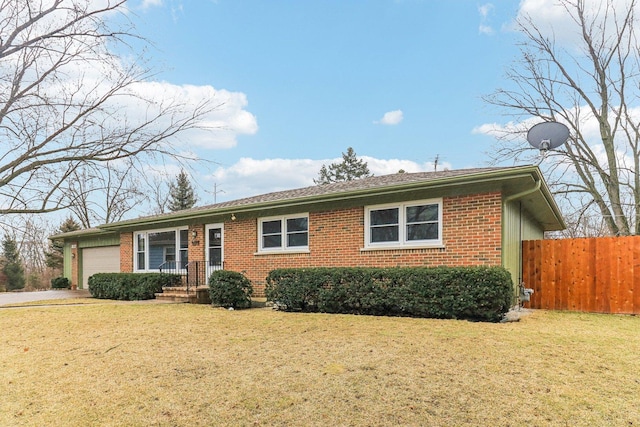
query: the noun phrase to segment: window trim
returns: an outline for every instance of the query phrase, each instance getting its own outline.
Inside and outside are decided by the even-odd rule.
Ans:
[[[430,199],[410,201],[399,203],[393,203],[365,206],[364,213],[364,250],[395,249],[443,247],[443,198]],[[411,206],[438,205],[438,239],[420,240],[407,240],[407,226],[406,209]],[[398,241],[388,242],[371,242],[371,211],[398,208]]]
[[[159,269],[153,269],[149,268],[150,264],[149,257],[150,253],[150,249],[148,237],[150,233],[174,232],[175,234],[174,256],[177,258],[175,262],[180,262],[180,253],[181,249],[180,244],[180,231],[188,230],[187,225],[182,227],[177,227],[157,229],[152,229],[140,231],[133,231],[133,241],[134,245],[133,250],[133,272],[138,272],[142,273],[149,272],[159,272]],[[138,265],[138,258],[139,252],[138,236],[144,235],[144,258],[145,268],[140,269]],[[165,256],[165,252],[167,247],[163,247],[163,257]],[[187,243],[187,258],[188,256],[189,245]]]
[[[300,252],[305,253],[309,252],[309,239],[310,235],[309,218],[309,213],[299,213],[286,215],[258,218],[257,242],[258,254],[273,253],[291,253]],[[307,236],[307,245],[301,246],[288,246],[288,234],[290,234],[287,228],[287,220],[298,218],[306,218],[307,222],[307,228],[306,232]],[[278,247],[263,247],[263,222],[280,221],[281,227],[280,231],[281,241],[281,245]]]

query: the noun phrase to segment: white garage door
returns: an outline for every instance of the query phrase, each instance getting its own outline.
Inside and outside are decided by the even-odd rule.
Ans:
[[[87,248],[82,250],[82,289],[88,289],[88,278],[95,273],[120,272],[120,250],[119,246],[109,246],[105,247]]]

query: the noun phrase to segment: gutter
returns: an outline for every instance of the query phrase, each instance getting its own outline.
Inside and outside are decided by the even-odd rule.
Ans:
[[[533,193],[539,191],[541,187],[542,181],[543,180],[539,179],[534,178],[535,184],[533,188],[525,190],[521,192],[508,196],[505,198],[505,202],[510,202],[514,200],[518,199]]]
[[[543,180],[542,176],[538,174],[533,177],[535,184],[533,188],[505,197],[505,203],[522,198],[537,191],[541,191],[546,204],[556,217],[563,230],[566,228],[566,224],[562,215],[554,201],[553,197]]]

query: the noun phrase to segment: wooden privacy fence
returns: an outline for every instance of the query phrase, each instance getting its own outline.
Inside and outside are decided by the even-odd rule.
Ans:
[[[530,302],[524,305],[533,308],[605,313],[640,314],[640,236],[621,237],[590,238],[524,241],[522,255],[523,269],[523,280],[525,287],[535,289]]]

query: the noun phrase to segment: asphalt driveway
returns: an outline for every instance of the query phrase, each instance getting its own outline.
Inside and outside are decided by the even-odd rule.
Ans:
[[[0,306],[37,301],[59,299],[82,298],[90,298],[91,296],[88,290],[76,290],[61,289],[57,290],[38,291],[30,292],[0,292]]]

